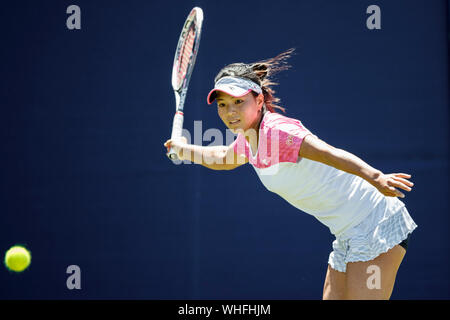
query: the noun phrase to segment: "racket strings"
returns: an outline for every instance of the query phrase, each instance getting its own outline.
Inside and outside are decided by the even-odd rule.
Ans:
[[[180,56],[180,60],[178,72],[178,83],[179,83],[185,78],[189,65],[191,55],[194,47],[195,39],[195,29],[192,27],[189,31],[187,36],[183,44]]]

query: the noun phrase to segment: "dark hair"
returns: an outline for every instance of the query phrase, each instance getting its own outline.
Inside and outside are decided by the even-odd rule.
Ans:
[[[281,100],[273,95],[276,91],[270,86],[278,85],[273,81],[272,76],[277,72],[289,69],[290,65],[287,64],[286,60],[291,56],[295,49],[292,48],[272,58],[252,63],[234,63],[226,66],[220,70],[214,80],[216,82],[223,77],[228,76],[232,76],[244,78],[252,81],[261,86],[264,97],[264,102],[267,109],[271,112],[276,112],[275,109],[279,109],[285,112],[284,108],[276,104]],[[256,97],[257,93],[253,92]]]

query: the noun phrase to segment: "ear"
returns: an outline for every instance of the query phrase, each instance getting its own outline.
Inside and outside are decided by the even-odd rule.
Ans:
[[[264,103],[264,96],[262,93],[260,94],[256,97],[256,101],[258,106],[258,108],[262,108],[262,106]]]

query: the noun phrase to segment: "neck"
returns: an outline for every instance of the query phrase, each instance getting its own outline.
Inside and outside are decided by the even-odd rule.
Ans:
[[[259,142],[259,131],[260,125],[264,116],[266,111],[263,108],[261,112],[261,113],[258,119],[256,120],[254,125],[252,125],[250,129],[252,129],[256,132],[257,144],[258,146]],[[246,135],[245,137],[248,142],[250,143],[250,135]]]

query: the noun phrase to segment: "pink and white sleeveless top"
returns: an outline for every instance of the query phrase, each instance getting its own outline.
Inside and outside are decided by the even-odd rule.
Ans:
[[[298,120],[287,117],[277,113],[266,112],[260,124],[258,148],[255,154],[243,134],[239,133],[233,144],[234,153],[247,157],[265,187],[270,191],[279,195],[295,207],[315,217],[329,228],[334,235],[339,235],[360,223],[385,197],[372,185],[360,177],[337,169],[319,162],[304,158],[298,156],[301,144],[305,136],[312,133]]]

